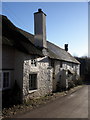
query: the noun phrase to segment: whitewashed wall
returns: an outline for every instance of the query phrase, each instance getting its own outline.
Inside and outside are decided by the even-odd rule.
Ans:
[[[54,77],[53,82],[53,91],[56,91],[57,87],[57,83],[60,81],[61,84],[60,85],[64,87],[68,87],[68,85],[67,84],[70,79],[74,79],[76,78],[72,76],[74,75],[70,76],[73,78],[68,77],[67,73],[68,75],[67,71],[68,69],[74,71],[74,72],[76,75],[80,75],[79,71],[80,73],[79,69],[80,71],[80,65],[74,63],[66,62],[62,61],[62,66],[61,68],[60,63],[61,61],[55,60],[55,64],[53,70]]]
[[[11,88],[13,85],[15,80],[16,80],[22,91],[23,99],[25,98],[27,99],[29,97],[39,97],[52,92],[52,70],[53,69],[49,68],[49,61],[47,57],[39,58],[37,58],[37,67],[35,67],[31,66],[31,59],[33,56],[25,54],[9,46],[4,46],[3,49],[3,69],[14,69],[11,72],[10,81],[11,79]],[[33,91],[29,91],[29,74],[31,74],[32,73],[37,73],[37,90]]]
[[[2,48],[2,67],[3,71],[9,71],[10,73],[10,89],[13,85],[14,81],[14,70],[15,56],[15,51],[12,47],[3,45]]]
[[[23,99],[26,99],[34,97],[39,97],[44,95],[47,94],[51,93],[51,92],[56,90],[57,82],[61,80],[62,78],[64,81],[64,75],[62,71],[64,69],[70,69],[74,70],[79,76],[79,65],[74,64],[72,68],[72,63],[64,62],[62,62],[62,69],[60,66],[60,61],[55,60],[55,63],[54,68],[50,67],[50,59],[47,58],[49,57],[37,58],[37,66],[35,67],[31,66],[31,59],[33,56],[25,54],[19,51],[12,48],[13,47],[8,47],[4,46],[3,49],[3,54],[4,54],[2,58],[3,64],[3,69],[14,69],[12,70],[11,71],[11,85],[12,87],[15,80],[16,80],[20,87],[22,91]],[[33,91],[34,90],[29,90],[29,74],[31,74],[32,73],[37,73],[37,89]],[[61,74],[61,78],[60,76]],[[54,80],[53,78],[54,76]]]

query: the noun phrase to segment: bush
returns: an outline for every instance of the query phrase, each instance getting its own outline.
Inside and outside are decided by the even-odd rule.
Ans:
[[[74,81],[75,86],[80,85],[84,84],[83,83],[82,78],[78,78],[80,79]]]
[[[60,82],[57,82],[56,90],[57,92],[61,91],[61,87]]]
[[[12,89],[7,90],[3,91],[2,98],[2,107],[5,108],[12,107],[10,106],[16,105],[21,103],[21,90],[16,80],[12,88]]]
[[[60,81],[58,81],[57,84],[56,92],[60,92],[68,90],[66,89],[68,88],[61,86],[61,85]]]
[[[68,82],[68,90],[71,88],[75,87],[75,85],[73,81],[69,81],[71,82]]]

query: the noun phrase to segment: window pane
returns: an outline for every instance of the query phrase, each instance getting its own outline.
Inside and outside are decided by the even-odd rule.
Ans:
[[[37,88],[36,84],[37,86],[37,74],[29,74],[29,90],[34,89],[35,89]]]
[[[3,88],[8,87],[9,87],[9,72],[3,72]]]
[[[0,89],[1,87],[1,81],[2,83],[1,78],[2,80],[1,76],[2,77],[0,72]]]
[[[31,64],[33,64],[33,60],[31,60]]]
[[[54,67],[54,62],[55,61],[51,60],[51,66]]]
[[[62,61],[60,61],[60,67],[62,67]]]
[[[36,59],[32,59],[31,61],[31,65],[34,67],[37,66],[37,62]]]

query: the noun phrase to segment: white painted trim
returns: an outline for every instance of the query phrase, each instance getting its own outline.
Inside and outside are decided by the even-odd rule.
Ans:
[[[37,89],[35,90],[29,90],[29,93],[32,93],[37,91]]]
[[[29,90],[29,94],[30,93],[34,92],[38,90],[38,72],[31,72],[28,74],[36,74],[37,76],[37,81],[36,79],[37,85],[36,83],[37,88],[33,90]]]
[[[0,91],[2,91],[2,71],[0,71],[1,75],[1,86]]]
[[[38,74],[39,71],[30,71],[29,75],[30,74]]]

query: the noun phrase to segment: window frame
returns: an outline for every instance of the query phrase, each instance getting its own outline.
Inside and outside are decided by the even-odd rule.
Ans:
[[[37,90],[37,73],[31,73],[29,74],[29,91],[31,91],[31,90]],[[36,80],[35,81],[36,82],[35,84],[35,86],[33,85],[33,87],[30,86],[30,75],[36,75]],[[34,83],[33,83],[34,84]]]
[[[55,61],[51,59],[50,65],[53,69],[55,66]]]
[[[2,78],[3,74],[2,76],[2,71],[0,71],[1,77],[1,85],[0,90],[2,90],[2,84],[3,86],[2,82]]]
[[[10,87],[10,71],[6,70],[2,71],[0,71],[1,77],[1,84],[0,91],[3,90],[9,89]],[[3,79],[4,77],[4,73],[9,73],[9,83],[8,87],[3,87],[4,79]]]
[[[37,59],[33,58],[31,60],[31,66],[33,67],[37,67]]]

